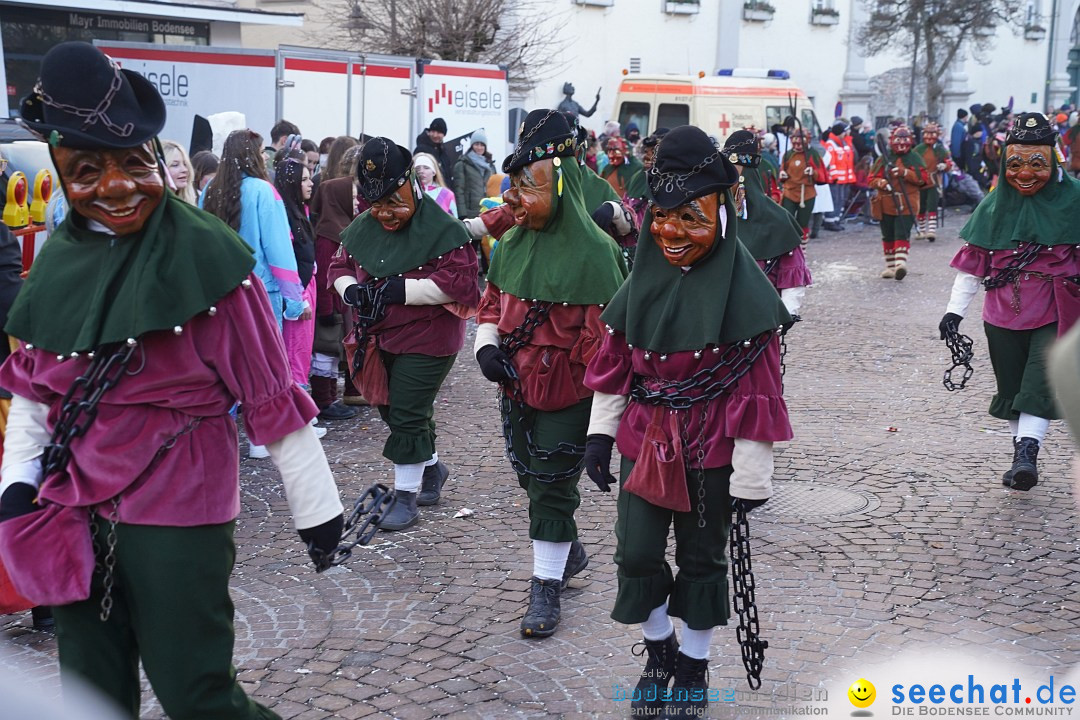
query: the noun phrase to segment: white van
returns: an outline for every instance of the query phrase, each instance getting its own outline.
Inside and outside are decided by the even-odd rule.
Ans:
[[[812,103],[784,70],[723,69],[713,76],[663,75],[634,74],[625,77],[620,84],[615,104],[618,120],[624,132],[629,123],[635,123],[644,138],[657,128],[669,128],[689,124],[699,127],[722,142],[732,132],[750,126],[766,131],[792,114],[791,108],[794,103],[800,122],[817,137],[820,131]]]

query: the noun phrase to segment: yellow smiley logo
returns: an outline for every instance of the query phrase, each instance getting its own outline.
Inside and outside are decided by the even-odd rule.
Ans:
[[[847,693],[850,701],[856,708],[867,708],[873,703],[876,698],[876,691],[874,685],[865,679],[861,678],[850,686]]]

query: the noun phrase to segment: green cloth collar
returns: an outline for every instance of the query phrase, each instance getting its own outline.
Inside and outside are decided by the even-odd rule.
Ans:
[[[743,170],[744,183],[746,191],[747,219],[739,218],[738,238],[756,260],[768,260],[791,251],[801,243],[802,232],[792,214],[764,194],[759,168],[747,168]]]
[[[405,227],[393,232],[385,230],[368,209],[340,233],[341,242],[359,266],[375,279],[401,274],[421,266],[430,260],[469,243],[470,239],[463,225],[447,213],[424,192],[413,216]]]
[[[960,232],[960,237],[969,243],[990,250],[1014,249],[1018,244],[1032,242],[1048,246],[1077,243],[1076,221],[1080,208],[1080,182],[1072,177],[1059,166],[1053,147],[1048,149],[1052,158],[1051,178],[1043,188],[1033,196],[1024,197],[1005,180],[1005,168],[1006,152],[1001,155],[998,185],[977,207]]]
[[[79,227],[74,211],[51,233],[13,305],[5,330],[9,334],[46,351],[61,354],[90,351],[102,345],[137,338],[148,332],[178,327],[219,301],[248,277],[256,264],[252,252],[239,236],[221,220],[186,203],[168,191],[140,232],[119,237]]]
[[[730,199],[725,197],[728,221],[726,236],[717,240],[707,257],[685,272],[667,261],[650,233],[651,211],[645,218],[632,273],[602,314],[603,322],[625,333],[628,342],[635,347],[661,353],[697,350],[742,341],[790,322],[791,318],[778,294],[745,247],[737,239],[737,222]]]
[[[581,169],[584,210],[590,215],[603,203],[609,201],[622,202],[609,183],[598,175],[590,167],[578,165]]]
[[[516,226],[505,233],[492,256],[488,277],[498,288],[519,298],[583,305],[606,304],[611,300],[626,276],[626,264],[616,243],[592,221],[590,214],[585,211],[582,190],[582,170],[574,160],[560,159],[553,188],[552,214],[545,228],[539,231]],[[563,185],[562,196],[558,194],[558,178],[560,171]]]

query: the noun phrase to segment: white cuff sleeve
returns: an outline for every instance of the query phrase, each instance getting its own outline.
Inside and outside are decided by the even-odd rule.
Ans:
[[[488,228],[480,216],[473,218],[468,218],[462,221],[466,228],[471,238],[477,240],[481,240],[484,236],[488,234]]]
[[[800,287],[784,288],[780,293],[781,299],[789,313],[794,316],[799,314],[801,304],[805,294],[805,286]]]
[[[344,293],[346,289],[354,284],[359,284],[359,281],[355,277],[343,276],[334,281],[334,289],[344,300]]]
[[[4,438],[4,449],[2,465],[0,469],[0,495],[14,482],[23,482],[39,488],[42,480],[42,454],[51,437],[47,424],[49,406],[35,402],[19,395],[13,395]]]
[[[497,324],[493,323],[482,323],[477,326],[476,336],[474,344],[474,357],[479,349],[487,345],[493,345],[498,346],[500,343],[500,337],[498,333]]]
[[[405,278],[405,305],[440,305],[453,302],[452,298],[442,291],[434,281],[428,278],[415,279]]]
[[[964,316],[971,302],[977,293],[981,285],[981,279],[976,276],[958,270],[952,289],[950,300],[947,307],[946,312]]]
[[[616,395],[594,392],[587,435],[602,434],[614,438],[624,411],[628,404],[628,397],[621,395]]]
[[[613,226],[618,236],[623,236],[632,232],[633,228],[633,224],[630,216],[628,212],[621,203],[613,201],[606,201],[613,206]]]
[[[295,527],[299,530],[318,526],[343,513],[344,509],[323,449],[311,426],[305,426],[266,446],[281,475]]]
[[[772,477],[774,468],[773,455],[773,443],[735,438],[732,460],[733,471],[730,480],[730,493],[732,497],[749,500],[767,500],[772,494]]]

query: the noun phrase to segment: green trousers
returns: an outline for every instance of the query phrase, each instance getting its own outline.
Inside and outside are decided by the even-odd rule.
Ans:
[[[920,215],[928,213],[933,213],[937,211],[940,195],[936,186],[920,189]]]
[[[132,718],[139,718],[140,696],[139,660],[166,714],[173,720],[271,720],[280,717],[247,697],[237,682],[232,660],[234,640],[233,608],[227,585],[235,560],[234,523],[191,527],[117,525],[111,613],[107,621],[99,619],[104,591],[103,559],[107,545],[108,523],[99,519],[96,541],[99,568],[92,578],[91,594],[88,600],[54,608],[62,676],[77,676],[100,690]]]
[[[805,207],[799,207],[799,204],[785,197],[786,198],[782,198],[781,206],[793,216],[800,227],[804,229],[809,229],[813,210],[813,198],[805,203]]]
[[[909,240],[915,219],[913,215],[895,215],[883,214],[880,223],[883,242],[889,242],[901,240]]]
[[[699,527],[699,513],[694,501],[690,512],[683,513],[654,505],[632,493],[620,489],[617,506],[615,562],[617,566],[618,590],[611,618],[625,624],[639,624],[647,620],[652,610],[668,601],[668,614],[682,619],[688,628],[702,630],[726,624],[730,613],[727,572],[728,564],[726,550],[729,540],[732,512],[729,485],[732,467],[705,470],[704,527]],[[675,559],[680,572],[674,578],[666,557],[667,538],[673,523],[676,544]],[[698,493],[698,473],[690,472],[687,479],[689,496],[696,500]],[[621,466],[621,478],[628,478],[635,464],[624,456]]]
[[[543,482],[527,475],[518,474],[518,483],[529,495],[530,539],[556,542],[573,542],[578,536],[574,513],[580,504],[578,485],[579,473],[569,479],[555,482]],[[591,396],[561,411],[539,411],[525,406],[526,422],[531,425],[533,441],[540,449],[553,449],[561,442],[585,445],[592,402]],[[513,445],[515,456],[531,470],[538,472],[559,472],[573,468],[579,457],[561,454],[549,460],[542,461],[529,456],[523,427],[514,408],[511,414],[513,429]]]
[[[1048,381],[1047,370],[1047,355],[1057,336],[1057,322],[1033,330],[1013,331],[983,322],[988,342],[988,349],[996,380],[997,390],[990,403],[989,414],[999,419],[1010,420],[1018,419],[1021,412],[1047,419],[1057,419],[1061,417]]]
[[[396,464],[413,464],[429,461],[435,451],[436,427],[433,419],[435,398],[456,359],[456,355],[437,357],[419,354],[394,355],[380,350],[388,374],[389,404],[378,406],[379,413],[390,429],[390,435],[384,444],[383,455]]]

